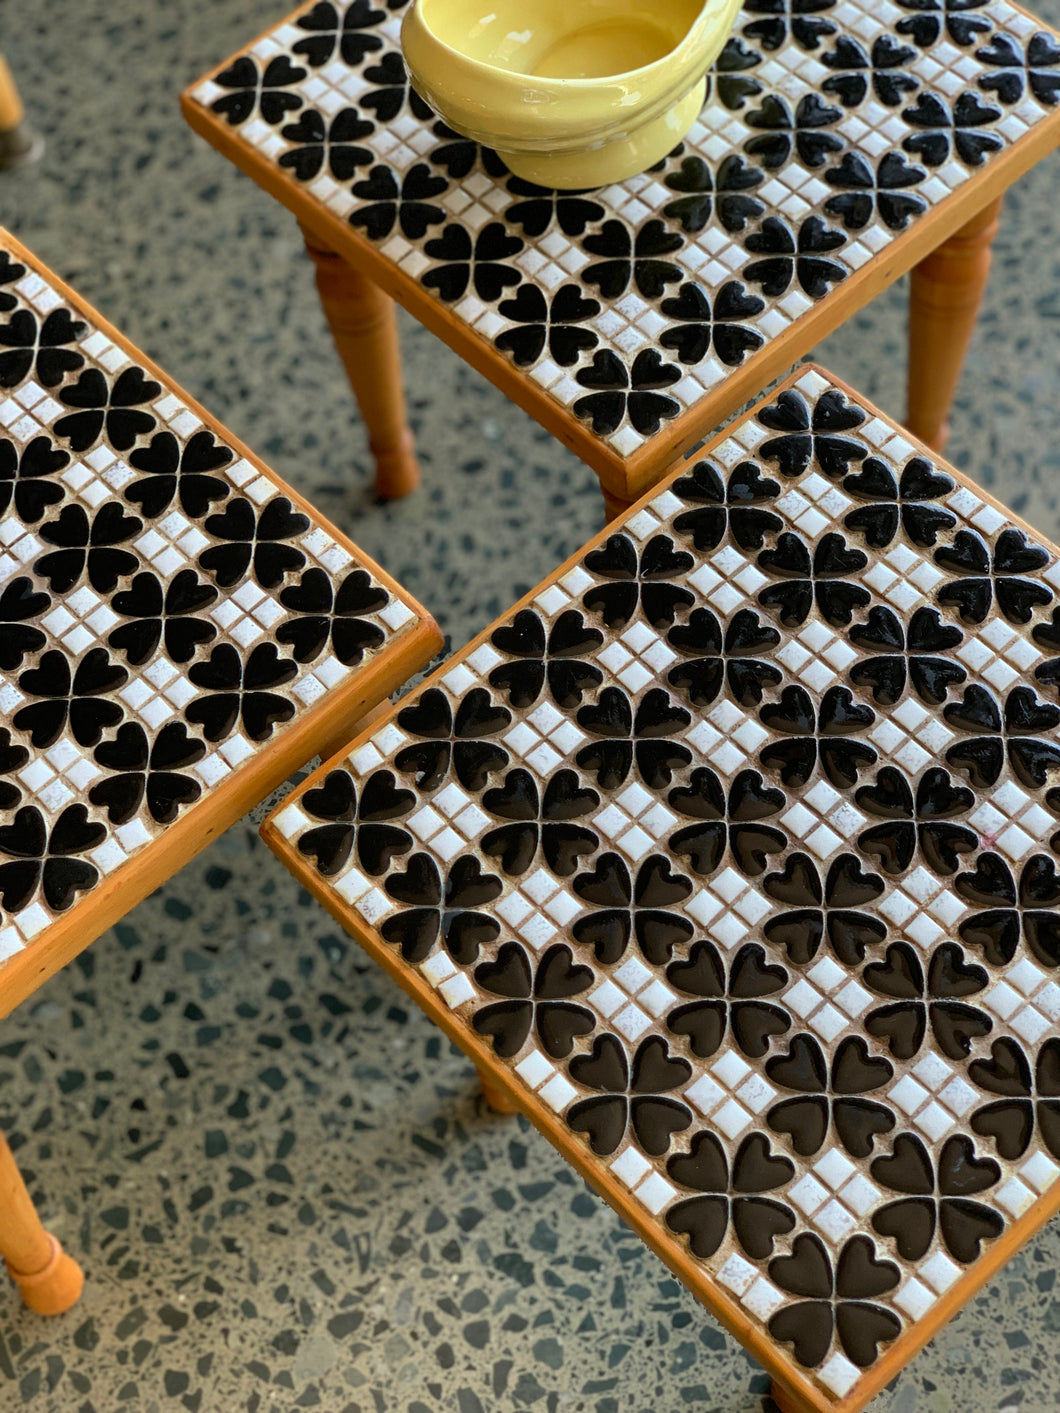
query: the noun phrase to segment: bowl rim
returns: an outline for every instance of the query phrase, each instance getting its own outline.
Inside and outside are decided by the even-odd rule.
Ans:
[[[678,65],[683,50],[695,46],[704,30],[713,27],[708,18],[708,11],[718,8],[718,28],[730,6],[725,0],[700,0],[699,8],[684,35],[663,55],[647,64],[594,78],[569,79],[539,76],[507,69],[472,56],[443,39],[429,21],[428,12],[434,3],[445,5],[446,0],[415,0],[405,14],[402,24],[403,35],[407,25],[411,30],[417,23],[428,33],[432,41],[469,68],[502,80],[533,85],[534,89],[560,97],[570,92],[605,91],[609,88],[623,88],[630,79],[647,77],[659,68]],[[731,20],[725,26],[731,29]]]

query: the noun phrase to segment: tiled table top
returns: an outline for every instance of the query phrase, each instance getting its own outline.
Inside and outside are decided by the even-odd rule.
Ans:
[[[650,485],[678,447],[689,447],[880,288],[977,211],[1060,138],[1060,42],[1006,0],[750,0],[714,72],[707,106],[685,143],[653,171],[601,191],[559,195],[511,178],[497,156],[453,134],[409,87],[398,44],[404,0],[373,7],[369,0],[319,0],[290,17],[186,95],[185,112],[196,128],[390,288],[401,301],[539,416],[619,488]]]
[[[273,815],[264,834],[286,863],[531,1117],[807,1408],[859,1409],[1060,1202],[1060,884],[1055,865],[1060,843],[1060,560],[1054,550],[912,444],[896,426],[813,369],[737,424],[731,434],[488,631]]]
[[[0,231],[0,1013],[6,1013],[40,981],[314,753],[314,732],[331,735],[400,684],[440,643],[436,627],[414,602],[5,233]]]

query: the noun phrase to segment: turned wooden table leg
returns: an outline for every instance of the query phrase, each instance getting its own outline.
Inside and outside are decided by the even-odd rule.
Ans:
[[[394,301],[373,282],[325,245],[315,234],[303,227],[306,248],[316,267],[316,282],[322,305],[369,434],[370,447],[376,461],[376,490],[381,497],[391,499],[405,496],[417,487],[421,478],[411,431],[407,423]]]
[[[605,488],[601,487],[605,508],[606,521],[611,522],[628,511],[633,502],[619,498]]]
[[[33,160],[41,154],[43,142],[25,120],[24,109],[10,69],[4,57],[0,53],[0,170],[13,168]]]
[[[909,430],[937,451],[943,451],[949,434],[948,417],[991,266],[991,244],[998,229],[1002,198],[996,199],[981,210],[975,218],[918,264],[912,272],[909,325],[908,424]]]
[[[518,1106],[512,1101],[506,1090],[496,1085],[487,1072],[479,1069],[478,1072],[482,1087],[483,1095],[489,1108],[493,1111],[500,1114],[513,1114],[519,1112]]]
[[[351,719],[340,727],[333,730],[331,734],[320,739],[316,749],[322,761],[327,761],[340,752],[369,725],[386,714],[393,704],[385,697],[377,706]]]
[[[795,1402],[791,1395],[782,1390],[778,1384],[773,1382],[770,1389],[770,1396],[781,1413],[805,1413],[805,1405],[800,1402]]]
[[[69,1310],[81,1296],[84,1280],[83,1273],[75,1261],[64,1253],[59,1241],[44,1229],[6,1140],[0,1133],[0,1254],[5,1259],[10,1276],[19,1285],[24,1303],[37,1314],[56,1315]]]

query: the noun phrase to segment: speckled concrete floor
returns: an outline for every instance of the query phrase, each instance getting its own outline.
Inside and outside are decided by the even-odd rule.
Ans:
[[[90,1284],[77,1312],[51,1324],[32,1317],[0,1286],[0,1407],[84,1413],[325,1409],[330,1413],[474,1413],[534,1408],[546,1413],[772,1413],[767,1378],[531,1129],[482,1111],[472,1070],[266,854],[250,821],[232,830],[0,1026],[0,1116],[50,1222],[85,1262]],[[415,592],[459,645],[576,548],[601,521],[594,476],[411,321],[404,322],[406,361],[427,486],[407,503],[373,505],[364,442],[312,291],[311,274],[288,215],[184,128],[175,102],[180,88],[283,11],[247,0],[3,0],[0,37],[49,144],[44,165],[0,179],[0,218]],[[1055,159],[1042,165],[1011,194],[986,306],[955,416],[952,458],[1047,532],[1060,534],[1060,344]],[[1060,1408],[1060,1226],[1054,1222],[918,1359],[874,1408],[917,1413]],[[893,413],[902,409],[904,290],[894,289],[826,343],[817,356]],[[1041,7],[1058,21],[1060,0]]]

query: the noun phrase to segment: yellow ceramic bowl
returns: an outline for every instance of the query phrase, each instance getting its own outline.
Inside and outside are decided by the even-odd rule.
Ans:
[[[597,187],[630,177],[659,161],[685,136],[703,107],[706,72],[724,46],[742,0],[491,0],[417,0],[404,19],[402,37],[405,58],[416,88],[453,129],[497,150],[515,175],[545,186],[566,189]]]

